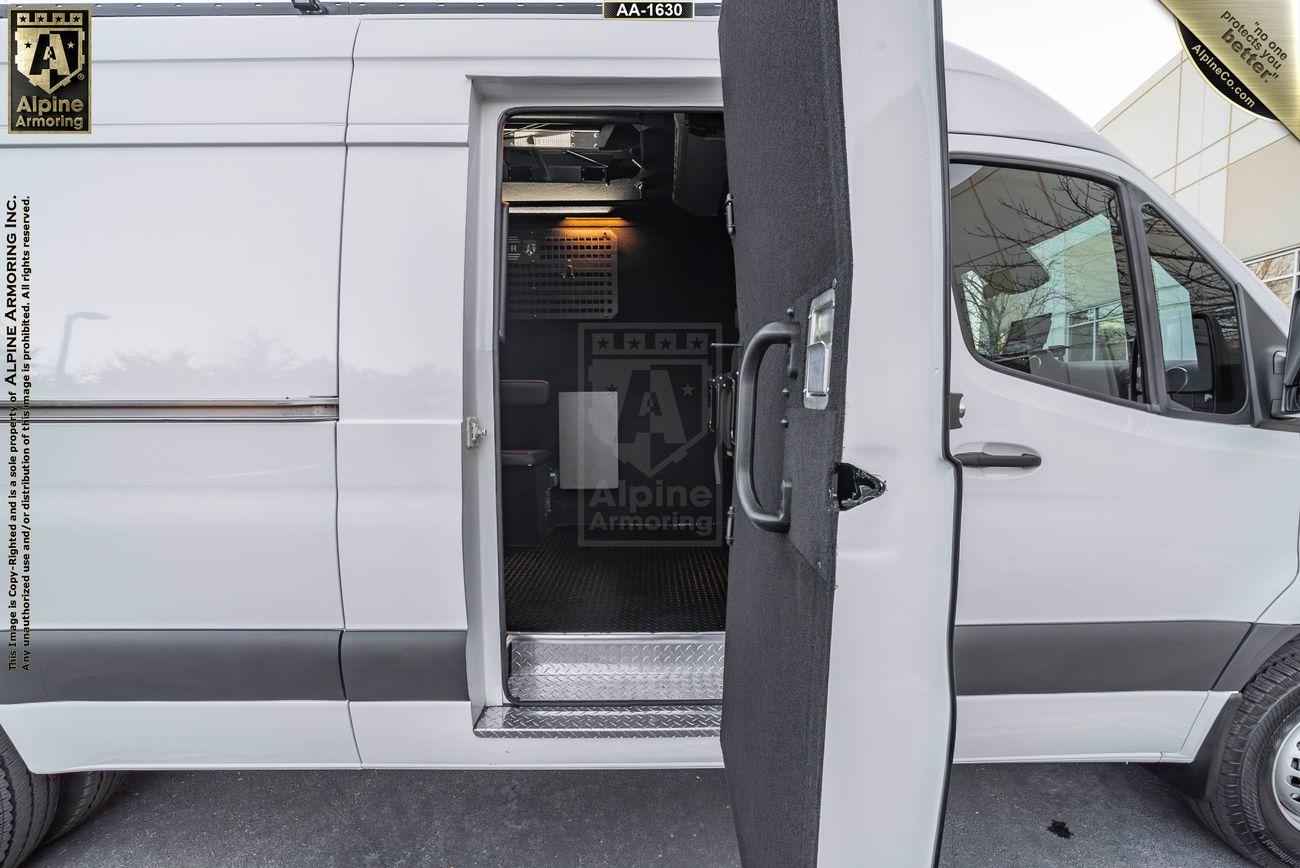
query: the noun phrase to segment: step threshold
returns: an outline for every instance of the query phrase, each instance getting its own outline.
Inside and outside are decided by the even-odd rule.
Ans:
[[[677,737],[719,737],[722,707],[703,705],[631,705],[627,706],[498,706],[485,708],[475,726],[475,735],[490,738],[654,738]]]
[[[512,634],[508,636],[509,656],[508,694],[514,702],[587,703],[669,703],[677,705],[708,705],[722,702],[725,649],[725,633],[709,633],[569,634]]]

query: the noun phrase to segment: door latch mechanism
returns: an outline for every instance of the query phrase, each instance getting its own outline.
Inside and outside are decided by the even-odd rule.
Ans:
[[[879,497],[885,493],[887,486],[884,480],[849,463],[841,463],[836,466],[835,474],[836,480],[836,489],[834,493],[840,511],[847,511]]]
[[[471,416],[465,419],[464,426],[465,445],[466,449],[473,449],[479,445],[482,440],[486,437],[488,432],[486,428],[482,426],[476,417]]]

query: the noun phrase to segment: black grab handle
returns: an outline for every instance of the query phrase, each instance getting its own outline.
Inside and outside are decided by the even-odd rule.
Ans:
[[[1031,468],[1040,466],[1042,462],[1041,456],[1031,453],[1022,453],[1018,455],[1000,455],[981,451],[959,453],[954,456],[963,466],[975,467]]]
[[[782,480],[779,494],[780,504],[776,512],[763,511],[756,494],[752,475],[757,377],[763,356],[769,348],[779,344],[789,345],[793,354],[793,343],[798,334],[798,326],[791,323],[774,322],[766,324],[755,333],[744,350],[737,383],[737,404],[735,426],[735,467],[737,494],[743,512],[758,528],[776,533],[784,533],[789,530],[792,487],[788,480]]]

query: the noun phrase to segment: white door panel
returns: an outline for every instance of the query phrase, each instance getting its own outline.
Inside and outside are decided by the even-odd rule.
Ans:
[[[0,723],[34,773],[52,773],[90,769],[357,768],[360,764],[345,701],[213,702],[134,702],[50,702],[0,705]],[[50,733],[75,733],[75,738],[50,737]]]
[[[782,4],[751,0],[723,10],[720,32],[729,181],[737,217],[734,245],[741,340],[746,343],[738,374],[735,537],[729,560],[726,683],[721,738],[742,860],[758,865],[928,865],[935,857],[950,755],[951,698],[949,657],[956,475],[944,455],[946,318],[942,69],[942,50],[935,5],[874,2]],[[840,491],[871,481],[889,486],[877,499],[837,500]],[[791,342],[789,372],[779,371],[787,352],[777,348],[761,371],[763,353],[784,340]],[[813,160],[788,162],[803,142],[816,142]],[[834,297],[833,325],[823,303]]]
[[[88,147],[0,149],[6,172],[20,178],[31,201],[33,280],[34,400],[282,400],[335,395],[339,223],[342,201],[342,147]],[[166,241],[150,242],[164,225]]]
[[[952,391],[964,395],[962,427],[949,432],[953,452],[1035,453],[1043,460],[1037,468],[965,468],[957,620],[958,624],[1208,620],[1255,621],[1296,577],[1300,478],[1300,440],[1295,433],[1166,415],[1012,374],[977,360],[958,328],[952,336]],[[1138,186],[1229,279],[1236,282],[1284,330],[1281,306],[1241,264],[1151,181],[1114,155],[1041,142],[972,135],[952,135],[949,143],[955,160],[996,163],[1012,160],[1122,179]],[[1127,226],[1129,247],[1135,250],[1135,227]]]
[[[853,236],[855,284],[848,347],[848,392],[845,397],[843,460],[884,477],[889,487],[883,497],[840,516],[822,788],[820,864],[858,865],[867,846],[874,864],[927,865],[944,807],[952,701],[948,684],[955,470],[943,456],[944,403],[943,372],[945,293],[933,290],[944,284],[946,229],[943,224],[943,112],[935,79],[943,63],[934,9],[927,4],[841,3],[839,17],[844,58],[844,105]],[[882,27],[894,37],[864,51]],[[912,207],[880,208],[880,202],[908,202]],[[864,745],[887,745],[889,750],[863,750]],[[864,786],[865,781],[891,782],[888,786]]]
[[[32,613],[34,629],[342,628],[334,529],[334,425],[327,422],[152,422],[58,423],[35,424],[32,435],[33,494]]]
[[[348,629],[464,629],[466,624],[461,535],[461,498],[463,323],[467,154],[464,146],[358,146],[349,148],[340,289],[339,543],[342,589]]]
[[[1132,691],[1108,693],[1036,694],[962,696],[957,699],[958,726],[954,751],[954,762],[1158,761],[1167,754],[1179,755],[1208,698],[1205,691]]]
[[[977,451],[987,443],[1028,447],[1042,456],[1042,466],[1035,469],[964,469],[961,562],[957,619],[959,624],[1161,620],[1255,620],[1297,574],[1296,529],[1300,515],[1292,493],[1300,489],[1300,444],[1293,433],[1166,416],[1069,392],[992,369],[975,360],[958,333],[952,353],[952,390],[962,394],[966,410],[962,428],[951,432],[952,452]]]

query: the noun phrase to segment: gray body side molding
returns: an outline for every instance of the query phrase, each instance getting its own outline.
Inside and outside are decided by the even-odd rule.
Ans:
[[[466,666],[466,633],[462,631],[347,631],[342,634],[340,659],[343,682],[348,700],[355,701],[463,701],[469,699]]]
[[[463,701],[468,699],[464,631],[216,630],[128,630],[37,630],[32,633],[29,670],[9,669],[0,676],[0,704],[60,701],[268,701],[276,700]],[[1236,622],[1190,621],[1065,624],[963,625],[954,630],[954,656],[958,695],[1111,692],[1154,690],[1241,690],[1267,659],[1300,634],[1300,626]]]
[[[437,701],[460,701],[468,698],[464,631],[220,630],[35,630],[30,638],[30,669],[8,668],[0,679],[0,704],[64,701],[224,701],[419,699]]]
[[[1285,645],[1300,636],[1300,625],[1253,624],[1213,687],[1217,691],[1241,691],[1269,658]]]
[[[1052,624],[958,625],[954,633],[954,659],[958,695],[981,695],[1166,690],[1212,690],[1252,625],[1243,622],[1183,621]]]
[[[5,704],[71,700],[96,701],[342,700],[344,696],[338,669],[338,631],[325,630],[35,630],[30,637],[31,670],[9,669],[0,680],[0,701]]]

